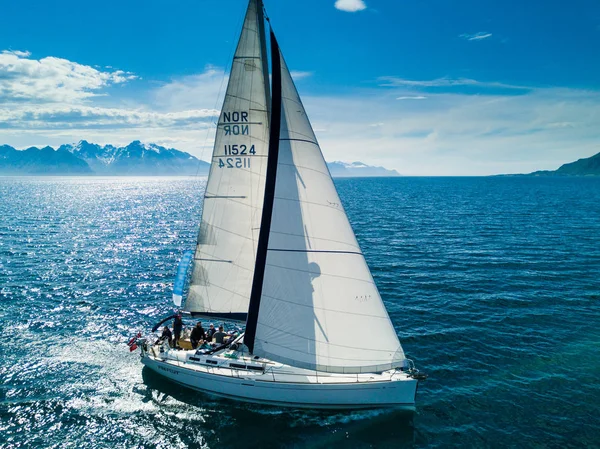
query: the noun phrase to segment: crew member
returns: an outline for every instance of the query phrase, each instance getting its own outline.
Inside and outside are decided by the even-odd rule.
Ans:
[[[198,322],[197,324],[192,331],[190,337],[191,344],[193,349],[196,349],[199,345],[201,343],[206,339],[206,335],[205,331],[202,326],[201,322]]]
[[[159,344],[166,340],[168,341],[170,347],[172,344],[173,337],[171,331],[168,326],[164,326],[163,331],[160,338],[157,340],[155,344]]]
[[[211,342],[214,335],[216,332],[216,330],[213,323],[210,323],[209,328],[210,329],[206,332],[207,336],[207,341]]]
[[[227,335],[224,331],[224,329],[222,325],[218,327],[220,328],[219,329],[218,332],[214,333],[214,338],[215,342],[219,344],[223,344],[225,336]]]
[[[181,315],[177,314],[174,319],[173,326],[174,339],[173,346],[176,347],[178,346],[178,342],[181,336],[181,334],[183,326]]]

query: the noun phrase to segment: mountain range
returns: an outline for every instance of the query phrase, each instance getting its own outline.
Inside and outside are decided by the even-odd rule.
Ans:
[[[48,146],[41,148],[31,147],[21,151],[7,145],[0,146],[0,175],[124,175],[128,176],[143,175],[207,175],[211,165],[188,153],[171,148],[166,148],[152,143],[148,144],[136,140],[123,147],[108,145],[103,146],[82,140],[76,144],[63,144],[56,150]],[[400,176],[395,170],[369,166],[361,162],[348,163],[338,161],[327,164],[333,177]]]
[[[554,171],[537,171],[529,174],[528,176],[600,176],[600,153],[597,154],[588,158],[583,158],[576,161],[564,164]]]

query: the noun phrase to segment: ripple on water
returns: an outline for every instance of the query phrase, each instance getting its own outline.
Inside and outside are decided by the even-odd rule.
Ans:
[[[407,354],[431,376],[420,388],[416,414],[381,410],[340,413],[302,412],[217,400],[183,389],[140,367],[138,356],[129,353],[124,343],[134,333],[170,313],[169,296],[176,265],[182,251],[194,245],[204,180],[141,178],[0,178],[0,322],[4,343],[0,358],[0,447],[228,447],[396,447],[594,446],[600,439],[596,405],[600,399],[599,383],[600,299],[600,181],[591,179],[420,178],[339,180],[336,185]]]

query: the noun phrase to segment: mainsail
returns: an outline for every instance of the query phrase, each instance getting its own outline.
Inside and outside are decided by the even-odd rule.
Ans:
[[[242,31],[233,61],[227,90],[217,128],[210,173],[208,178],[191,282],[185,309],[193,314],[244,321],[247,313],[255,263],[256,251],[264,194],[264,179],[267,161],[269,110],[268,66],[265,53],[263,3],[259,0],[250,0]]]
[[[329,372],[355,373],[380,371],[404,365],[405,356],[339,198],[314,133],[285,62],[272,34],[273,70],[273,106],[272,127],[281,121],[278,143],[271,142],[271,152],[278,148],[276,159],[276,179],[273,192],[269,192],[269,177],[274,172],[268,169],[264,208],[272,201],[272,217],[263,226],[269,226],[262,288],[255,288],[260,294],[259,300],[253,296],[252,303],[257,306],[256,321],[247,323],[246,343],[254,354],[294,366]],[[277,117],[276,101],[281,100],[281,116]],[[259,249],[256,271],[262,268]],[[266,244],[261,234],[260,246]],[[253,317],[252,306],[248,321]]]

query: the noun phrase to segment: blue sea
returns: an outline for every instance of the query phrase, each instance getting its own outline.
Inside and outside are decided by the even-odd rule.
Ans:
[[[220,400],[174,386],[159,376],[143,370],[136,353],[128,353],[127,339],[171,313],[172,281],[181,252],[194,246],[205,178],[13,178],[0,178],[0,448],[311,448],[494,447],[537,448],[600,447],[600,179],[530,178],[525,177],[343,179],[335,182],[406,353],[429,378],[420,385],[415,413],[387,410],[344,412],[292,411]]]

